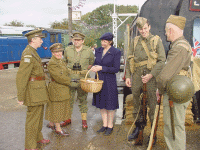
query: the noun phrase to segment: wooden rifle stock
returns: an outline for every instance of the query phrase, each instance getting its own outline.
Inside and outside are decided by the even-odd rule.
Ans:
[[[146,126],[147,120],[147,115],[146,117],[147,113],[147,109],[146,105],[147,101],[147,89],[146,85],[147,86],[145,82],[143,85],[143,96],[141,104],[142,106],[141,112],[142,110],[141,114],[142,118],[140,121],[142,129],[139,131],[139,133],[138,137],[136,141],[136,144],[140,144],[140,146],[143,142],[143,135],[144,127]],[[143,70],[143,76],[147,75],[146,74],[146,70]]]
[[[147,150],[152,150],[152,148],[156,134],[157,130],[158,123],[159,117],[160,108],[161,100],[162,95],[159,95],[160,97],[158,101],[157,102],[157,103],[154,115],[154,119],[152,127],[151,132],[149,143]]]

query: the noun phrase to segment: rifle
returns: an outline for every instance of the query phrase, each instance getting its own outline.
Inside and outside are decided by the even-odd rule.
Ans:
[[[151,150],[153,145],[157,130],[159,115],[160,109],[161,99],[162,95],[158,95],[161,97],[157,100],[157,103],[154,115],[154,119],[152,127],[151,132],[149,143],[147,150]]]
[[[138,145],[142,145],[143,141],[144,137],[143,139],[143,133],[145,125],[146,127],[147,121],[147,115],[146,117],[147,113],[147,109],[146,105],[147,101],[147,90],[146,83],[144,83],[143,86],[142,91],[143,89],[143,97],[141,102],[142,108],[141,110],[140,108],[140,113],[142,114],[140,120],[139,118],[139,122],[141,126],[142,129],[139,131],[138,139],[137,137],[135,144]],[[143,70],[143,76],[147,75],[146,74],[146,70]]]

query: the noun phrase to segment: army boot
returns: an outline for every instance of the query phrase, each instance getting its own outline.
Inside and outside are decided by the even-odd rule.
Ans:
[[[128,136],[128,141],[132,141],[132,144],[137,145],[142,145],[143,143],[143,127],[142,127],[140,122],[138,121],[137,120],[135,124],[136,126],[136,127],[132,133],[132,134]]]
[[[88,128],[87,123],[87,113],[81,113],[82,121],[82,127],[83,129],[87,129]]]

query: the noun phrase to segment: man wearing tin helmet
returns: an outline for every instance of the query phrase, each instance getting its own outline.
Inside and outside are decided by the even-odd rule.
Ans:
[[[167,146],[169,150],[186,150],[186,144],[185,121],[185,115],[187,107],[190,103],[189,101],[193,94],[192,89],[193,85],[188,82],[186,83],[186,79],[182,78],[181,76],[191,77],[190,76],[189,72],[188,72],[191,60],[191,47],[187,40],[184,38],[183,33],[186,21],[185,17],[173,15],[170,15],[166,23],[165,31],[167,37],[167,41],[171,42],[170,49],[167,58],[166,63],[161,72],[157,78],[158,88],[157,95],[159,98],[159,94],[163,94],[164,97],[163,102],[163,107],[164,129],[164,136]],[[190,97],[187,95],[190,94]],[[187,93],[186,95],[183,93]],[[177,98],[180,97],[180,99]]]
[[[19,69],[17,73],[16,81],[18,101],[19,104],[27,106],[27,112],[25,128],[25,150],[39,150],[35,148],[37,147],[37,143],[45,143],[45,144],[50,142],[50,140],[43,139],[43,135],[41,131],[42,129],[44,109],[44,104],[46,104],[49,100],[45,79],[45,75],[43,70],[42,63],[41,59],[37,52],[37,48],[39,48],[43,42],[42,38],[44,38],[43,34],[41,29],[37,30],[34,30],[27,33],[24,35],[27,37],[29,45],[28,44],[22,54]]]

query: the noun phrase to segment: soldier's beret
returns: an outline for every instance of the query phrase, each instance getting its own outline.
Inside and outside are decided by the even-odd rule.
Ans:
[[[34,30],[33,30],[25,34],[25,36],[29,39],[36,37],[39,37],[44,38],[45,37],[42,33],[43,29],[36,29]]]
[[[72,38],[75,39],[84,39],[85,37],[85,35],[79,32],[75,32],[74,34],[73,32]]]
[[[186,20],[186,18],[181,16],[172,15],[171,14],[166,22],[167,23],[171,23],[175,25],[181,29],[183,30],[185,26]]]
[[[50,46],[51,53],[52,52],[56,52],[63,51],[64,50],[62,44],[60,43],[54,43],[54,44]]]
[[[148,20],[146,18],[142,17],[138,17],[137,19],[136,26],[139,28],[143,28],[143,27],[147,22]]]
[[[113,35],[111,32],[108,32],[104,34],[100,37],[100,40],[105,40],[112,41],[114,36]]]

